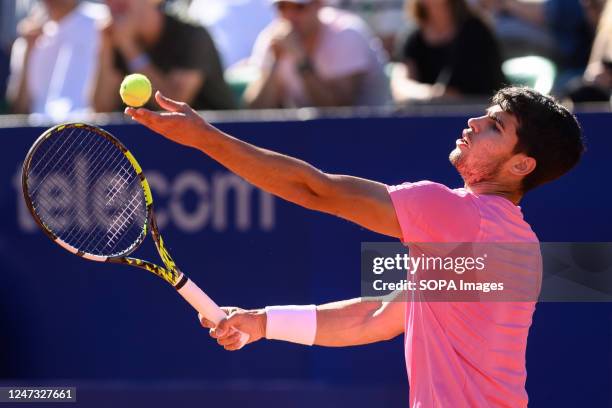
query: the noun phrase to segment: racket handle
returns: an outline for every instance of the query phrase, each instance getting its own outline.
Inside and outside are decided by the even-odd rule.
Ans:
[[[204,317],[212,322],[216,325],[227,316],[225,312],[203,291],[191,280],[187,278],[187,281],[178,291],[189,304]],[[240,349],[246,344],[249,339],[249,335],[234,328],[231,329],[240,332]]]

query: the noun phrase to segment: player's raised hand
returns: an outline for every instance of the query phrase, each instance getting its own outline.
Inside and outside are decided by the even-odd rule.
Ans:
[[[181,144],[192,147],[198,148],[200,143],[205,136],[206,132],[214,129],[211,125],[206,122],[201,116],[186,103],[173,100],[164,96],[161,92],[157,91],[155,95],[156,102],[165,112],[156,112],[143,108],[126,108],[124,112],[134,120],[169,139]]]
[[[227,318],[223,320],[215,327],[214,323],[204,318],[198,313],[199,320],[202,326],[210,329],[209,333],[211,337],[215,338],[218,344],[222,346],[225,350],[234,351],[241,348],[240,339],[240,333],[233,329],[236,329],[249,335],[249,341],[245,344],[249,344],[259,340],[265,336],[266,328],[266,315],[263,309],[246,310],[235,307],[222,307],[221,309],[227,314]]]

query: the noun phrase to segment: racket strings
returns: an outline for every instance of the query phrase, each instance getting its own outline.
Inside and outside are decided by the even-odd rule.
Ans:
[[[32,194],[36,194],[39,187],[45,185],[44,181],[53,173],[49,171],[49,166],[53,165],[53,163],[57,163],[62,157],[49,157],[50,152],[63,151],[65,154],[77,140],[76,138],[66,137],[64,138],[52,138],[49,146],[42,145],[38,148],[43,150],[43,156],[36,161],[31,167],[30,173],[35,174],[45,174],[44,178],[40,182],[32,191]],[[71,141],[70,145],[66,147],[64,146],[67,141]],[[37,168],[42,164],[44,166],[41,170]],[[74,129],[70,132],[70,137],[74,133]],[[56,146],[59,142],[61,146]],[[55,156],[56,154],[50,153]]]
[[[102,165],[104,155],[97,156],[95,161],[91,163],[90,168],[96,169],[88,176],[93,180],[105,180],[102,184],[109,187],[105,197],[106,201],[103,201],[101,194],[96,195],[97,200],[94,206],[94,213],[108,207],[115,202],[115,197],[123,197],[126,193],[130,184],[134,185],[131,202],[136,201],[142,193],[139,186],[139,180],[132,167],[127,161],[123,153],[118,151],[116,147],[111,143],[107,143],[104,147],[105,153],[114,153],[112,160],[105,166]],[[107,237],[110,227],[106,228],[107,235],[102,234],[98,234],[96,239],[96,230],[84,231],[77,237],[77,247],[81,247],[87,242],[91,241],[91,245],[99,248]],[[127,225],[129,220],[134,219],[135,211],[139,209],[144,213],[144,205],[131,207],[123,202],[118,205],[120,212],[116,215],[111,223],[115,223],[122,217],[126,219],[123,223]],[[113,177],[103,177],[109,172],[104,172],[105,167],[112,168]],[[136,240],[141,233],[137,230],[137,235],[130,241],[129,237],[126,239],[131,242]],[[83,178],[83,173],[79,171],[78,176]],[[112,194],[112,200],[108,200],[110,194]],[[112,247],[112,244],[107,244],[108,247]],[[116,180],[120,180],[119,185]]]
[[[79,235],[75,237],[75,241],[80,245],[89,240],[93,238],[92,235],[97,231],[93,230],[88,231],[86,230],[82,230]],[[102,171],[103,166],[100,166],[100,160],[96,161],[91,164],[97,169],[90,176],[92,180],[96,180],[103,176]],[[97,204],[94,208],[94,214],[102,207],[101,203],[97,203]],[[116,156],[110,164],[114,166],[119,160],[119,156]],[[94,244],[95,245],[99,244],[99,241],[103,239],[103,237],[101,234],[98,239]],[[70,232],[75,232],[75,229],[79,227],[79,225],[75,224]],[[75,173],[79,177],[85,176],[80,172]],[[109,206],[112,202],[108,202],[103,206],[105,207]],[[111,148],[115,148],[114,146]]]
[[[111,143],[108,142],[103,145],[102,150],[97,152],[94,160],[89,163],[89,169],[94,168],[95,170],[89,173],[89,180],[95,180],[99,178],[102,171],[106,168],[112,168],[123,158],[123,154],[115,154],[113,160],[107,163],[107,166],[100,165],[108,155],[109,152],[114,152],[118,149]],[[92,240],[96,234],[95,228],[88,230],[79,227],[83,225],[75,222],[73,227],[66,235],[70,237],[80,228],[80,234],[73,239],[72,245],[78,248],[82,248],[85,242]],[[84,153],[86,154],[92,151],[94,147],[98,147],[99,143],[91,143],[97,138],[88,138],[86,143],[81,142],[81,145],[84,149]],[[83,167],[75,163],[74,169],[78,169],[74,173],[73,179],[78,178],[82,179],[86,176],[83,171]],[[98,233],[97,239],[90,242],[90,246],[97,247],[104,238],[104,235]],[[94,207],[94,212],[101,207],[99,202]],[[83,206],[74,206],[82,211]],[[75,214],[76,210],[72,210],[71,215]],[[116,190],[115,196],[120,192]],[[99,137],[97,139],[106,140]],[[123,169],[127,168],[124,164]],[[115,191],[118,187],[115,185]],[[82,214],[79,214],[82,220]],[[96,197],[100,197],[98,194]]]
[[[128,204],[128,206],[125,206],[121,213],[115,217],[109,228],[108,232],[110,235],[107,245],[112,245],[116,240],[123,232],[129,225],[134,215],[139,208],[141,202],[138,196],[134,195]]]
[[[99,165],[106,155],[116,148],[110,143],[103,145],[102,150],[89,165],[98,171],[91,172],[89,176],[93,180],[100,176],[101,171],[103,171],[103,167]],[[88,219],[89,215],[83,211],[83,206],[73,206],[71,211],[65,214],[64,219],[74,219],[75,215],[81,221]],[[89,138],[89,140],[81,141],[81,146],[88,149],[84,151],[85,156],[91,153],[93,148],[97,146],[95,138]],[[70,174],[72,185],[77,184],[75,180],[80,177],[81,179],[86,176],[82,172],[76,161],[74,171]],[[53,200],[48,198],[48,194],[41,194],[38,198],[45,201],[46,205],[53,205]],[[64,232],[64,236],[71,236],[71,234],[76,233],[76,229],[79,228],[79,223],[74,223],[71,230]],[[49,172],[38,186],[44,185],[50,175],[58,175],[54,172]],[[67,138],[72,138],[72,144],[78,140],[74,136],[73,131]],[[64,156],[57,158],[57,163],[64,159]],[[46,166],[43,171],[50,170]],[[87,192],[78,191],[82,195]],[[37,188],[32,190],[35,195]],[[55,149],[50,145],[49,150]],[[47,183],[53,186],[54,183]],[[68,148],[73,148],[71,144]],[[66,169],[62,169],[66,174]],[[56,149],[64,146],[60,146],[55,148]],[[118,159],[116,157],[114,161]]]
[[[31,194],[34,195],[37,193],[40,186],[46,186],[45,182],[46,182],[49,176],[58,174],[54,172],[49,170],[48,166],[51,161],[49,160],[45,161],[44,157],[39,160],[37,164],[45,163],[45,167],[37,171],[34,165],[30,171],[33,174],[46,174],[42,180],[37,183],[35,187],[31,190]],[[45,200],[48,205],[52,204],[52,200],[48,200],[47,195],[42,195],[40,200]],[[63,144],[57,148],[51,145],[47,151],[51,151],[55,149],[63,147]],[[90,142],[91,146],[89,150],[84,153],[88,154],[91,150],[95,144]],[[105,151],[97,158],[99,159],[103,157],[109,151]],[[92,173],[91,176],[93,178],[97,177],[99,172],[97,173]],[[76,206],[74,212],[66,215],[73,216],[76,211]],[[82,176],[78,170],[74,175]],[[91,164],[95,167],[98,163],[95,161]],[[56,159],[57,161],[61,161],[64,158],[62,157]],[[76,138],[73,138],[73,144],[76,140]],[[108,146],[105,146],[105,149],[108,149]],[[71,144],[68,148],[72,148]]]
[[[107,230],[108,240],[107,245],[112,247],[112,245],[120,235],[129,225],[134,216],[140,208],[142,201],[137,191],[132,197],[126,205],[124,205],[120,213],[116,214],[113,218],[110,225]],[[107,196],[112,193],[112,197],[107,201],[107,205],[113,202],[118,193],[119,192],[123,191],[124,186],[128,185],[123,177],[120,186],[112,185]],[[123,171],[128,170],[122,168]]]
[[[46,139],[45,143],[41,144],[37,150],[36,154],[40,156],[38,162],[32,162],[30,166],[30,171],[41,172],[40,165],[48,166],[52,163],[48,159],[49,154],[53,154],[50,152],[57,152],[65,143],[69,142],[75,143],[77,139],[72,139],[69,137],[65,137],[63,138],[56,138]],[[70,131],[70,136],[72,136],[75,131],[73,127]],[[60,146],[56,145],[60,144]]]
[[[72,127],[56,132],[42,142],[32,154],[28,175],[27,189],[35,212],[46,227],[68,244],[84,252],[104,256],[115,256],[128,252],[140,242],[147,219],[147,211],[140,178],[123,152],[111,140],[90,129]]]

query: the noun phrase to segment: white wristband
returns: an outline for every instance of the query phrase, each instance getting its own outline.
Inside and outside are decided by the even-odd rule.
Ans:
[[[298,306],[293,305],[289,306],[269,306],[265,308],[267,321],[266,322],[266,339],[280,340],[307,345],[314,345],[317,324],[316,315],[316,305],[312,305]]]

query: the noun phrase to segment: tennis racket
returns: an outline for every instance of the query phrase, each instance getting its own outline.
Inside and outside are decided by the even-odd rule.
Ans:
[[[66,250],[88,260],[130,265],[144,269],[160,277],[173,286],[184,299],[205,318],[217,324],[226,316],[216,303],[182,272],[178,268],[170,255],[158,230],[153,210],[153,200],[150,188],[139,164],[123,144],[108,132],[98,127],[82,123],[67,123],[50,128],[38,138],[28,152],[22,168],[22,185],[24,197],[28,208],[36,222],[49,238]],[[149,230],[164,266],[128,256],[142,244]],[[246,333],[241,333],[241,344],[245,345],[249,338]]]

